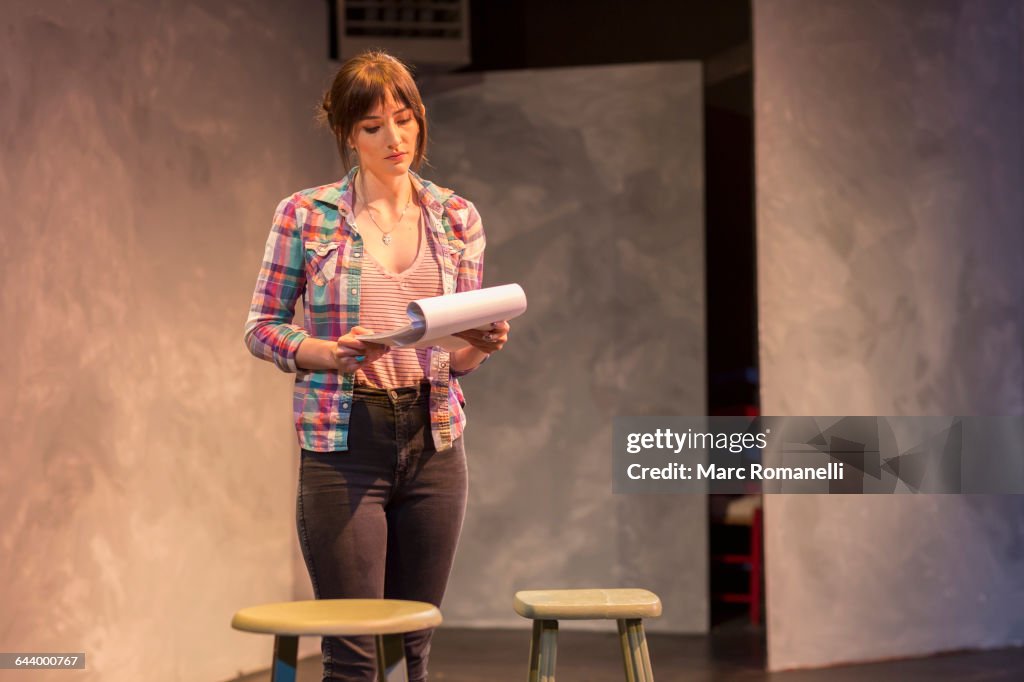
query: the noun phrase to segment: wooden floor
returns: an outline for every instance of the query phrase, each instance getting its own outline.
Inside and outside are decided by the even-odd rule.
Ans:
[[[769,674],[764,671],[765,661],[763,631],[747,627],[731,627],[718,630],[711,636],[647,635],[654,673],[657,682],[847,682],[1024,681],[1024,648],[955,654],[874,664]],[[435,633],[431,659],[431,682],[525,682],[530,634],[528,630],[475,630],[442,628]],[[624,677],[616,633],[583,633],[562,630],[559,634],[557,678],[560,682],[622,682]],[[318,656],[300,661],[297,682],[320,682],[321,665]],[[239,678],[239,682],[270,682],[268,672]],[[268,639],[268,664],[271,653]]]

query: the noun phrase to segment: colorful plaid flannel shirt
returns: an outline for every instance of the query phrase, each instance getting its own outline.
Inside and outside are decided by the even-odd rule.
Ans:
[[[278,204],[252,300],[244,337],[247,347],[254,356],[273,362],[283,371],[296,373],[293,397],[293,412],[300,447],[319,452],[346,450],[355,374],[332,371],[308,371],[297,368],[295,358],[298,347],[307,336],[334,341],[358,324],[363,243],[353,216],[353,181],[357,168],[353,168],[341,181],[295,193]],[[485,239],[480,217],[472,203],[411,173],[418,197],[427,209],[428,229],[440,261],[444,294],[481,288]],[[464,399],[457,377],[467,373],[450,370],[448,352],[434,346],[427,354],[431,425],[436,448],[449,448],[465,427]],[[302,327],[292,324],[295,305],[301,295],[305,319]]]

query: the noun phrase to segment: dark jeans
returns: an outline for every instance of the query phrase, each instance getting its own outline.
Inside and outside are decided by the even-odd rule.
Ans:
[[[302,450],[297,505],[297,523],[300,543],[316,598],[387,598],[423,601],[440,606],[451,568],[464,515],[467,492],[467,468],[461,437],[448,450],[436,451],[432,441],[428,410],[429,388],[425,385],[388,390],[357,388],[353,399],[347,451],[320,453]],[[369,681],[375,680],[375,653],[373,637],[323,638],[324,680]],[[406,634],[405,647],[410,681],[425,681],[432,629]]]

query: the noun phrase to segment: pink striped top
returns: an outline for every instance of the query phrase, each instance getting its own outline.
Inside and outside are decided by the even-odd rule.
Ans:
[[[388,272],[367,250],[361,277],[359,324],[376,332],[388,331],[406,326],[409,322],[406,310],[408,303],[417,299],[437,296],[443,293],[440,269],[436,257],[432,240],[425,238],[420,221],[420,243],[414,263],[400,274]],[[427,375],[427,349],[392,348],[390,352],[371,364],[357,371],[355,379],[357,384],[386,389],[419,384]]]

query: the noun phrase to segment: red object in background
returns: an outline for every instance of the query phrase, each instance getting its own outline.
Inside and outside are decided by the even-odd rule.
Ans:
[[[720,592],[713,595],[714,600],[726,603],[748,604],[750,621],[753,625],[759,625],[762,617],[763,545],[763,532],[762,509],[759,507],[754,510],[752,520],[749,527],[748,550],[743,553],[725,553],[711,556],[712,564],[716,563],[749,568],[746,592]],[[710,411],[710,416],[732,416],[755,417],[761,416],[759,406],[750,404],[737,404],[716,408]],[[751,486],[751,493],[759,492],[759,486]]]
[[[715,594],[714,599],[728,603],[738,603],[749,604],[750,622],[755,625],[759,625],[761,621],[762,581],[763,568],[762,553],[762,538],[763,528],[761,507],[754,510],[750,533],[749,552],[742,554],[723,554],[711,556],[712,563],[717,563],[733,565],[749,565],[748,592],[726,592]]]

